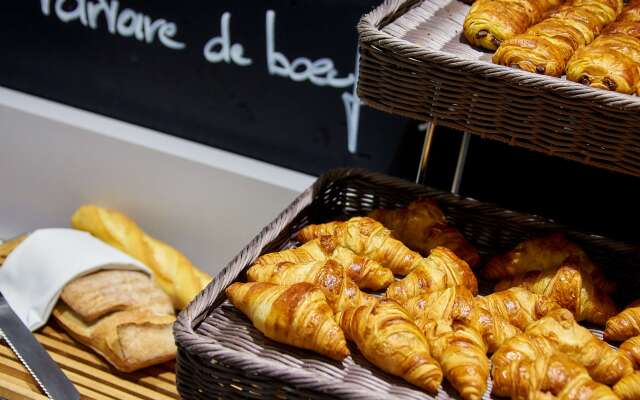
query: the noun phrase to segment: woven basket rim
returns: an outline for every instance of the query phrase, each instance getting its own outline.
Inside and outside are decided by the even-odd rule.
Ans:
[[[635,96],[593,88],[571,81],[549,76],[537,74],[479,60],[470,60],[451,53],[426,48],[400,38],[391,35],[381,30],[385,23],[396,18],[402,13],[407,11],[413,6],[426,0],[385,0],[382,4],[362,17],[357,26],[360,43],[395,53],[409,62],[419,62],[424,61],[445,64],[449,67],[483,77],[499,79],[512,86],[525,86],[543,91],[555,92],[569,98],[591,101],[601,106],[622,109],[626,111],[640,111],[640,96]]]

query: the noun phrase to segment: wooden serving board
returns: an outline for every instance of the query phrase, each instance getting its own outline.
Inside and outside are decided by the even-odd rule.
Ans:
[[[67,376],[77,387],[82,399],[93,400],[164,400],[179,399],[176,387],[175,363],[171,362],[148,368],[132,373],[122,373],[117,371],[104,360],[84,346],[76,342],[51,320],[45,327],[35,332],[36,337]],[[36,383],[5,342],[0,339],[0,396],[10,400],[22,400],[29,399],[46,400]]]

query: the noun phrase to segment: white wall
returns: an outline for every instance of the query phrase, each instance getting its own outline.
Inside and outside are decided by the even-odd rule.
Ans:
[[[133,217],[147,232],[178,247],[203,269],[214,274],[301,191],[313,182],[313,177],[169,136],[153,131],[6,89],[0,87],[0,238],[6,238],[40,227],[68,226],[71,214],[79,205],[90,202],[118,209]]]

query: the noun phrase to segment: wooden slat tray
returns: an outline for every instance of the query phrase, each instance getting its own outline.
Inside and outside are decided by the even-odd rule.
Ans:
[[[70,338],[56,323],[52,321],[43,328],[35,332],[36,337],[67,376],[76,386],[80,393],[82,399],[93,400],[164,400],[179,399],[176,387],[175,362],[167,363],[126,374],[118,372],[105,361],[89,349]],[[18,399],[46,400],[36,383],[6,344],[0,338],[0,396],[9,400]]]

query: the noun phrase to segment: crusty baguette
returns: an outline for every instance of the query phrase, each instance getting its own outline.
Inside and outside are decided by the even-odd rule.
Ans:
[[[120,371],[129,372],[142,368],[175,359],[176,350],[172,332],[172,326],[176,317],[172,315],[159,315],[148,309],[143,308],[115,312],[103,317],[92,323],[86,323],[63,302],[58,302],[53,311],[53,315],[56,320],[73,338],[94,350]]]
[[[125,215],[117,211],[92,205],[85,205],[76,210],[72,217],[72,227],[88,232],[101,240],[143,262],[154,272],[157,283],[170,297],[176,309],[182,309],[211,281],[211,277],[194,266],[182,253],[170,246],[148,235],[132,220]]]
[[[97,352],[116,368],[124,372],[128,372],[174,359],[176,354],[176,349],[171,327],[175,319],[172,302],[166,294],[154,284],[147,274],[137,271],[103,270],[80,277],[67,284],[61,294],[61,299],[54,308],[52,314],[54,318],[73,338]],[[25,235],[0,244],[0,267],[6,258],[27,236]]]
[[[91,322],[111,312],[147,307],[159,315],[168,315],[173,314],[172,305],[166,294],[155,285],[145,273],[139,271],[119,270],[103,270],[75,279],[66,285],[61,294],[61,299],[68,305],[86,322]]]
[[[173,359],[176,351],[172,330],[172,325],[175,319],[172,303],[168,295],[155,285],[149,276],[139,271],[104,270],[80,277],[67,284],[61,293],[61,300],[53,310],[53,316],[68,333],[82,343],[92,348],[119,370],[128,372]]]

